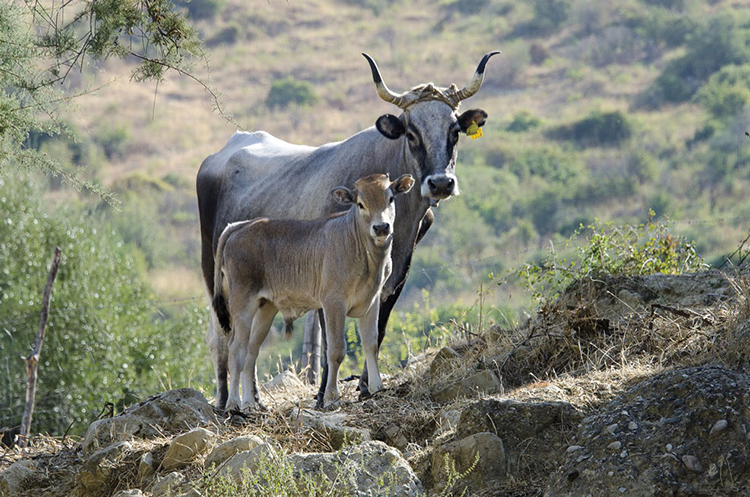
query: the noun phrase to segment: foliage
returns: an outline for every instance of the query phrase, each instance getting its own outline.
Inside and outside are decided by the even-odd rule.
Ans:
[[[143,278],[144,261],[124,243],[110,228],[71,206],[60,206],[51,214],[42,207],[40,188],[27,179],[0,177],[0,291],[0,366],[4,370],[0,419],[0,425],[12,426],[20,420],[25,392],[25,368],[20,356],[28,354],[37,329],[42,294],[53,247],[61,246],[63,257],[53,291],[47,334],[41,357],[34,431],[61,434],[74,422],[71,433],[81,433],[108,400],[121,407],[165,388],[191,385],[207,387],[210,371],[203,339],[204,309],[191,305],[182,312],[171,303],[161,303],[155,300]]]
[[[318,98],[309,82],[303,81],[298,81],[291,77],[288,77],[275,81],[272,85],[266,100],[266,105],[270,108],[285,108],[293,104],[303,106],[311,106],[318,102]]]
[[[703,105],[716,119],[723,119],[731,117],[741,112],[750,99],[750,65],[746,64],[741,66],[731,65],[726,66],[710,77],[708,81],[695,96],[695,101]]]
[[[619,111],[605,112],[597,111],[593,112],[586,117],[574,123],[553,128],[550,132],[550,136],[559,139],[572,140],[583,146],[610,146],[617,145],[629,138],[632,133],[632,127],[626,115]]]
[[[508,131],[517,133],[524,132],[530,129],[537,127],[541,124],[541,120],[527,111],[521,111],[513,116],[513,118],[506,128]]]
[[[711,18],[686,38],[686,54],[671,61],[641,98],[642,103],[650,107],[657,107],[664,103],[678,103],[690,99],[709,77],[727,64],[743,64],[750,61],[750,49],[746,44],[747,28],[739,26],[735,18],[729,15],[718,15]]]
[[[13,3],[3,2],[0,10],[0,171],[8,167],[30,169],[61,175],[73,184],[101,192],[95,185],[82,181],[56,161],[32,149],[24,149],[23,145],[32,134],[58,135],[67,132],[67,127],[57,119],[66,103],[76,96],[66,95],[52,85],[64,83],[73,69],[82,69],[87,58],[104,59],[111,56],[133,57],[141,61],[131,73],[135,80],[162,79],[166,70],[171,68],[184,73],[187,67],[185,55],[200,55],[199,43],[195,33],[182,15],[173,11],[170,0],[151,0],[147,2],[136,0],[106,0],[94,2],[80,0],[58,4],[42,2]],[[118,153],[116,147],[107,154]]]
[[[568,17],[571,10],[571,5],[570,0],[533,0],[532,5],[534,14],[534,18],[532,22],[533,27],[538,31],[548,33],[557,30]]]
[[[676,274],[704,269],[705,265],[701,257],[697,254],[693,243],[670,233],[668,224],[655,218],[652,210],[648,223],[635,226],[615,227],[613,223],[595,223],[585,227],[581,226],[567,241],[561,253],[552,248],[542,261],[527,263],[518,273],[525,286],[538,299],[555,298],[572,282],[581,278],[607,274],[620,275]],[[585,243],[577,246],[576,239],[580,236],[586,236]]]

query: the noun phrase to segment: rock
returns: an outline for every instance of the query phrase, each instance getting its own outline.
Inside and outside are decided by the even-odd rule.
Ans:
[[[5,495],[10,496],[15,494],[18,490],[21,483],[25,478],[34,473],[35,469],[32,460],[19,460],[0,473],[0,495],[5,496]]]
[[[99,420],[91,424],[86,434],[83,444],[83,451],[86,456],[114,443],[139,438],[146,439],[162,436],[166,433],[174,433],[200,426],[217,425],[218,421],[212,408],[201,393],[192,389],[184,388],[161,393],[127,409],[116,417]]]
[[[404,433],[402,428],[396,425],[390,425],[384,429],[384,433],[386,436],[386,441],[388,445],[395,447],[402,451],[406,448],[409,442]]]
[[[293,372],[286,370],[262,385],[265,390],[271,392],[281,390],[292,389],[305,388],[304,384]]]
[[[688,368],[666,372],[644,380],[581,422],[573,441],[586,447],[588,458],[582,461],[574,454],[564,454],[558,470],[551,475],[546,492],[557,497],[585,495],[595,488],[599,495],[613,495],[624,487],[629,495],[743,495],[750,486],[750,447],[747,443],[747,429],[750,425],[750,376],[721,367],[711,366]],[[638,430],[617,431],[618,441],[622,442],[622,451],[611,450],[612,436],[602,436],[611,425],[625,426],[632,422],[638,425]],[[708,436],[719,420],[727,419],[730,414],[733,423],[720,423],[712,436]],[[567,477],[574,469],[580,475],[571,483]],[[722,475],[733,475],[729,483]]]
[[[178,487],[184,483],[185,479],[183,475],[177,472],[171,472],[165,476],[157,479],[152,488],[152,497],[169,497],[177,494],[175,492]]]
[[[433,377],[439,374],[448,372],[451,368],[455,360],[460,359],[461,355],[452,348],[446,345],[437,352],[430,365],[430,373]]]
[[[112,496],[114,497],[144,497],[144,496],[143,492],[139,489],[133,489],[131,490],[123,490],[119,491]]]
[[[431,396],[434,401],[444,403],[453,401],[460,397],[466,397],[475,396],[479,393],[489,395],[498,394],[502,392],[502,386],[499,380],[493,371],[489,370],[484,370],[457,381],[446,387],[433,392]]]
[[[486,432],[474,434],[455,442],[446,444],[433,450],[431,471],[433,487],[432,492],[451,490],[459,493],[468,490],[470,494],[480,490],[485,491],[504,482],[507,477],[507,463],[503,441],[493,433]],[[445,489],[448,472],[446,464],[446,454],[455,464],[455,471],[460,474],[464,473],[474,466],[467,476],[460,480],[457,489]]]
[[[187,432],[174,438],[163,458],[161,465],[163,469],[168,471],[186,466],[196,457],[201,454],[208,451],[211,443],[217,436],[212,432],[203,428],[195,428]]]
[[[559,465],[555,458],[545,457],[529,458],[528,454],[564,452],[569,445],[569,441],[583,417],[579,411],[567,402],[522,402],[514,400],[490,398],[477,401],[464,407],[456,430],[457,438],[464,438],[470,435],[483,432],[493,433],[500,437],[504,444],[509,474],[517,475],[527,471],[536,474],[552,474]],[[579,457],[584,451],[580,450],[574,454]],[[587,444],[577,443],[582,446]]]
[[[688,469],[697,473],[701,473],[705,470],[696,456],[690,455],[682,455],[682,461]]]
[[[350,446],[335,453],[320,453],[292,454],[287,457],[294,467],[295,476],[308,475],[316,479],[321,471],[330,482],[335,482],[335,495],[370,496],[374,495],[381,496],[414,497],[426,494],[421,483],[412,469],[397,450],[380,441],[368,441],[356,446]]]
[[[154,458],[152,452],[147,452],[142,455],[139,461],[138,468],[138,475],[141,481],[151,477],[156,473],[156,467],[154,463]]]
[[[103,494],[108,486],[112,478],[117,477],[117,470],[122,464],[123,460],[132,450],[132,444],[128,442],[119,442],[103,449],[90,456],[83,464],[77,475],[75,494],[82,497],[87,496],[95,497]]]
[[[725,430],[728,426],[728,421],[724,419],[723,419],[716,421],[716,422],[712,427],[710,431],[709,435],[713,436],[714,435],[720,433]]]
[[[566,450],[567,453],[573,453],[581,450],[585,448],[584,447],[579,445],[571,445],[573,446],[569,446]]]
[[[248,435],[234,438],[216,447],[207,457],[204,463],[204,467],[208,469],[212,466],[217,467],[221,465],[226,460],[238,453],[248,451],[264,443],[263,439],[255,435]]]
[[[461,415],[461,411],[457,409],[449,409],[441,412],[437,420],[438,426],[433,436],[438,436],[454,430],[458,424]]]
[[[275,452],[272,446],[266,442],[248,451],[244,451],[236,454],[228,459],[220,466],[219,475],[229,476],[237,482],[241,481],[243,474],[247,471],[252,472],[256,471],[263,457],[270,458],[274,457]]]
[[[303,426],[309,427],[324,434],[328,439],[331,445],[334,449],[338,449],[342,447],[345,442],[352,443],[371,440],[371,436],[369,431],[363,428],[350,427],[345,424],[348,417],[348,415],[342,412],[323,412],[307,409],[292,408],[291,417],[293,423],[299,423]]]
[[[607,449],[615,451],[619,451],[621,449],[622,445],[623,444],[619,441],[617,441],[610,443],[607,447]]]

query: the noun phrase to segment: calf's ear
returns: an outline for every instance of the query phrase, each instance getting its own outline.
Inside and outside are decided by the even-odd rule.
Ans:
[[[331,194],[336,201],[341,204],[347,205],[355,203],[354,193],[347,188],[342,186],[343,187],[338,187],[332,190]]]
[[[391,183],[390,187],[394,194],[394,195],[410,191],[413,186],[415,182],[414,178],[409,174],[404,174]]]
[[[392,139],[397,139],[405,133],[405,127],[399,118],[391,114],[385,114],[378,118],[376,122],[376,127],[381,134],[387,138]]]
[[[482,127],[486,122],[488,115],[484,110],[480,109],[470,109],[461,114],[458,118],[458,122],[462,131],[462,132],[466,133],[468,129],[474,122],[477,126]]]

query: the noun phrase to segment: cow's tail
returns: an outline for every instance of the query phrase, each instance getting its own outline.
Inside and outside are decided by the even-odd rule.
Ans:
[[[284,322],[285,326],[285,340],[290,340],[294,331],[294,319],[290,318],[285,318]]]
[[[225,294],[224,284],[223,261],[225,244],[230,235],[239,229],[254,222],[256,220],[251,220],[228,224],[220,236],[218,243],[215,256],[214,279],[214,294],[212,304],[220,324],[224,332],[228,334],[231,330],[231,318],[227,303],[227,298]]]

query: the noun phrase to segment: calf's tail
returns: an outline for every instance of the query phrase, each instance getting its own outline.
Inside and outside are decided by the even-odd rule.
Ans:
[[[227,303],[227,298],[224,291],[223,275],[223,266],[224,250],[227,240],[232,233],[245,226],[254,222],[256,220],[251,220],[228,224],[220,236],[217,246],[215,257],[214,280],[214,296],[212,301],[212,305],[222,328],[228,334],[231,330],[231,318]]]
[[[285,318],[284,322],[285,324],[285,340],[290,340],[294,331],[294,320],[290,318]]]

